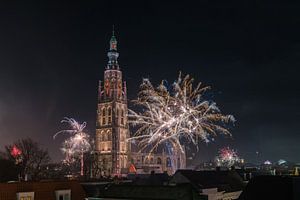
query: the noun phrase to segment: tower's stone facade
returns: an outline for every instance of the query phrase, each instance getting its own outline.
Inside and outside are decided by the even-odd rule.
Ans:
[[[174,152],[172,153],[163,151],[149,154],[149,152],[140,152],[137,148],[135,152],[131,152],[131,144],[126,140],[130,137],[128,123],[127,93],[126,82],[122,80],[122,72],[120,69],[118,62],[119,53],[117,51],[117,40],[113,33],[110,43],[110,48],[107,55],[109,60],[104,73],[104,80],[99,82],[97,115],[96,130],[94,159],[91,176],[98,177],[101,175],[107,176],[111,176],[128,173],[129,166],[134,165],[136,169],[136,173],[150,173],[150,171],[174,173],[178,169],[186,168],[186,162],[185,154],[179,152]]]
[[[95,155],[97,156],[98,166],[100,166],[100,171],[102,175],[113,175],[120,174],[123,169],[128,168],[129,162],[130,145],[127,140],[129,136],[127,117],[128,110],[127,105],[126,82],[122,82],[122,73],[118,63],[117,40],[113,33],[110,43],[110,49],[107,55],[109,59],[106,69],[104,72],[104,78],[103,82],[99,80],[98,102],[97,115],[95,148],[96,150]]]

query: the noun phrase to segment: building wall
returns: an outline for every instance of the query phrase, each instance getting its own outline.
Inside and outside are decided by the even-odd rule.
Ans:
[[[124,90],[123,91],[122,87],[116,86],[115,82],[119,82],[122,81],[121,73],[117,70],[105,70],[105,83],[109,79],[110,86],[108,90],[104,89],[100,95],[101,97],[98,104],[97,115],[96,143],[96,149],[98,157],[98,161],[102,164],[99,165],[102,166],[102,175],[120,174],[122,168],[128,168],[128,153],[130,149],[129,144],[127,140],[129,136],[127,116],[128,111],[127,106],[127,101]],[[109,73],[109,76],[106,74]]]
[[[55,191],[62,190],[71,190],[71,194],[72,200],[82,200],[86,197],[83,189],[81,185],[76,181],[59,181],[61,182],[54,181],[50,181],[48,182],[32,182],[4,183],[0,183],[0,200],[17,200],[17,193],[22,192],[34,192],[34,200],[56,200],[55,193]]]

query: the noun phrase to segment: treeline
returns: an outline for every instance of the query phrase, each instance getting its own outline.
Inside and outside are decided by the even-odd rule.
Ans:
[[[0,153],[0,182],[19,181],[30,181],[47,180],[51,179],[52,180],[74,178],[89,179],[92,173],[96,173],[96,170],[91,171],[91,166],[93,162],[93,157],[90,152],[86,152],[84,158],[84,175],[80,177],[80,158],[76,159],[71,163],[62,162],[56,163],[52,163],[47,149],[42,148],[40,144],[34,141],[30,138],[27,138],[18,140],[11,144],[5,146],[5,150]]]

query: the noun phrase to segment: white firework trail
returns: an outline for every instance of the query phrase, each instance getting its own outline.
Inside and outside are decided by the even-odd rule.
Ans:
[[[70,134],[70,137],[63,142],[62,147],[61,149],[65,156],[65,158],[64,162],[66,163],[70,163],[75,162],[77,157],[80,157],[81,163],[81,175],[83,175],[83,154],[91,149],[90,138],[89,140],[89,135],[84,132],[84,130],[86,126],[86,121],[81,124],[74,119],[65,117],[61,122],[62,123],[67,123],[70,127],[70,129],[68,129],[62,130],[56,133],[53,137],[55,139],[57,135],[64,133]]]
[[[208,142],[219,134],[231,135],[229,131],[225,126],[227,123],[236,121],[232,115],[223,115],[214,102],[209,101],[204,99],[204,92],[211,88],[200,83],[195,87],[193,87],[193,79],[187,74],[184,78],[180,73],[178,78],[171,87],[169,90],[163,80],[158,87],[154,87],[148,79],[144,79],[140,87],[140,91],[137,99],[133,101],[140,111],[129,110],[129,123],[137,129],[134,134],[129,140],[137,141],[141,151],[150,146],[150,153],[155,150],[158,146],[167,142],[171,144],[174,148],[179,150],[184,153],[183,141],[186,141],[195,145],[200,141]]]

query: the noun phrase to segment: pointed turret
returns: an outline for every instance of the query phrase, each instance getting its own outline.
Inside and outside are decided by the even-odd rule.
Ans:
[[[113,27],[112,36],[110,40],[110,51],[117,51],[117,41],[115,36],[114,25]]]
[[[112,36],[110,40],[110,50],[107,55],[109,59],[107,67],[107,69],[115,69],[119,70],[119,67],[117,59],[118,59],[119,55],[119,53],[117,51],[117,41],[115,35],[114,27],[113,26]]]

